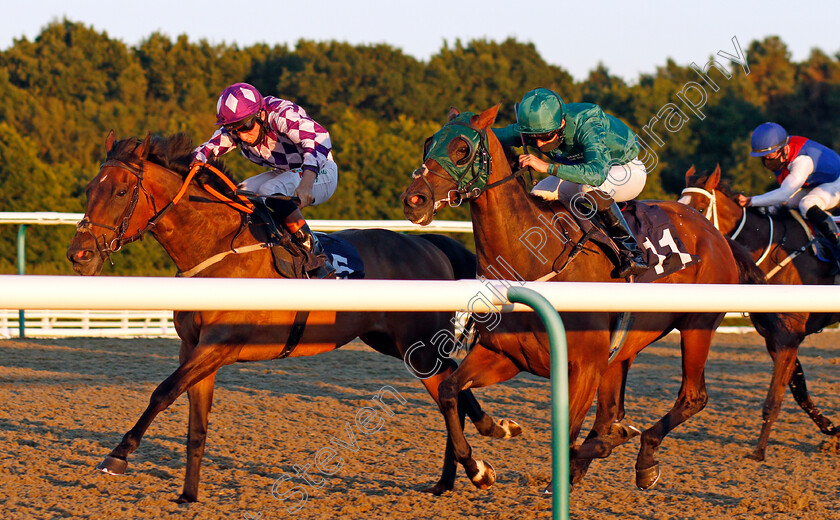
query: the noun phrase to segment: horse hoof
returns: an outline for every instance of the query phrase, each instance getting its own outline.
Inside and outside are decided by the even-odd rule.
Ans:
[[[744,458],[759,462],[763,462],[765,459],[765,452],[762,450],[756,450],[744,456],[746,457]]]
[[[660,466],[658,463],[651,467],[646,469],[636,471],[636,484],[639,489],[646,490],[652,488],[659,480],[661,475]]]
[[[422,492],[431,494],[435,496],[440,496],[445,493],[451,490],[452,488],[445,485],[439,482],[433,486],[429,488],[423,489]]]
[[[542,496],[545,497],[551,497],[553,494],[553,483],[549,483],[546,488],[542,491]],[[574,489],[574,485],[570,483],[569,488],[569,493],[571,493]]]
[[[492,486],[496,480],[496,472],[490,463],[479,460],[476,460],[477,471],[470,478],[471,482],[479,489],[485,490]]]
[[[509,439],[518,436],[522,433],[522,428],[516,421],[508,419],[503,419],[499,421],[499,427],[503,429],[506,434],[500,438],[504,439]]]
[[[105,473],[113,475],[121,475],[125,473],[127,466],[127,460],[108,455],[105,460],[97,465],[96,469]]]
[[[174,502],[178,504],[191,503],[197,502],[197,499],[195,497],[191,497],[186,495],[182,493]]]
[[[628,440],[641,435],[641,430],[631,425],[626,425],[622,424],[621,427],[623,428],[624,432],[623,432],[627,440]]]

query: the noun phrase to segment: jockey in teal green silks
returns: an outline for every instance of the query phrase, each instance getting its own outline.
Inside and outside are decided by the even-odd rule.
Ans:
[[[642,273],[648,268],[642,251],[616,203],[633,199],[643,190],[647,175],[644,164],[638,159],[640,147],[633,131],[619,119],[604,112],[598,105],[587,103],[564,103],[559,95],[547,88],[537,88],[525,94],[516,108],[517,123],[493,131],[506,149],[522,146],[525,153],[519,156],[519,165],[550,176],[536,185],[532,193],[548,200],[556,200],[560,191],[568,193],[582,189],[594,207],[595,216],[620,251],[619,277],[624,278]],[[549,161],[527,153],[527,146],[537,148]],[[583,186],[568,186],[568,182]]]

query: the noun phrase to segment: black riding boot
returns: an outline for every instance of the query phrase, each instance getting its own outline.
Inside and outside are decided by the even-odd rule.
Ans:
[[[806,219],[812,224],[814,228],[822,237],[826,239],[836,248],[840,248],[840,230],[830,214],[816,206],[812,206],[806,213]]]
[[[631,275],[639,275],[647,270],[648,266],[643,253],[640,249],[636,240],[620,210],[616,202],[612,202],[607,208],[597,212],[597,216],[600,220],[608,234],[619,250],[620,263],[617,267],[619,278],[626,278]]]
[[[331,277],[335,274],[335,270],[322,246],[315,235],[311,231],[308,224],[304,224],[300,229],[292,235],[296,242],[303,248],[322,259],[323,263],[317,268],[307,273],[310,278],[317,278],[321,279]]]

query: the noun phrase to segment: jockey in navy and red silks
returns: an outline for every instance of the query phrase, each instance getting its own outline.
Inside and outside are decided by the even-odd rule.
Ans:
[[[764,194],[750,197],[739,194],[737,200],[740,206],[758,206],[797,205],[800,212],[814,227],[817,232],[827,239],[836,247],[840,247],[840,231],[828,211],[840,205],[840,156],[832,150],[810,139],[799,136],[789,136],[784,128],[777,124],[768,122],[757,127],[752,134],[751,144],[753,157],[760,157],[764,166],[774,173],[781,187]]]
[[[206,162],[229,152],[238,147],[243,155],[254,163],[271,169],[241,182],[239,188],[265,196],[276,195],[295,196],[300,199],[299,207],[292,202],[269,199],[266,203],[273,209],[299,244],[325,261],[325,267],[308,274],[313,277],[324,277],[330,274],[331,267],[316,237],[312,234],[301,213],[299,208],[322,203],[332,196],[337,186],[338,170],[332,155],[330,135],[326,129],[310,117],[303,108],[290,101],[270,96],[263,97],[254,86],[244,83],[238,83],[224,89],[217,103],[217,129],[209,140],[193,150],[193,162]]]

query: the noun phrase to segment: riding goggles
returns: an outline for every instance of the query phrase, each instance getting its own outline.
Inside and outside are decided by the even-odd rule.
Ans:
[[[224,125],[225,129],[230,133],[234,134],[236,133],[247,132],[253,129],[256,123],[256,116],[252,116],[246,119],[230,124]]]

